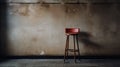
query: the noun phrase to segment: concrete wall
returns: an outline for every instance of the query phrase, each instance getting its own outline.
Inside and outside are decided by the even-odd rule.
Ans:
[[[80,51],[81,55],[120,55],[119,51],[120,49],[120,30],[119,32],[120,26],[119,27],[120,24],[120,4],[116,3],[101,3],[102,2],[105,2],[100,0],[101,1],[100,3],[93,3],[87,3],[90,1],[85,1],[85,3],[79,4],[66,4],[62,3],[52,4],[48,3],[50,4],[35,3],[39,1],[38,0],[34,1],[30,0],[31,2],[27,3],[29,2],[26,0],[21,3],[17,0],[12,0],[12,3],[8,3],[7,17],[8,23],[8,28],[7,33],[8,43],[7,48],[9,55],[17,55],[21,56],[26,55],[64,55],[65,42],[66,38],[64,30],[65,28],[72,27],[80,28],[81,30],[81,32],[79,36],[80,47]],[[112,2],[112,1],[117,2],[114,0],[109,1]],[[72,40],[71,43],[69,44],[72,44]],[[55,3],[58,1],[54,2]],[[23,0],[19,0],[21,1]],[[46,1],[48,0],[44,0]]]

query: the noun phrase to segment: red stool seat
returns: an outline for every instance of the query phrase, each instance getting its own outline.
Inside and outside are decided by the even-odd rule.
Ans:
[[[65,32],[67,32],[65,33],[69,35],[73,34],[77,34],[81,31],[80,30],[79,28],[66,28]]]

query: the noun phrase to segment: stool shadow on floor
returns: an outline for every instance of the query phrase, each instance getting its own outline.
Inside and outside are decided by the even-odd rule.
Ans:
[[[90,33],[84,32],[81,31],[78,35],[79,42],[83,43],[85,47],[91,49],[89,50],[94,50],[98,51],[102,48],[104,48],[99,44],[98,43],[91,41],[93,40],[89,39],[93,37]]]

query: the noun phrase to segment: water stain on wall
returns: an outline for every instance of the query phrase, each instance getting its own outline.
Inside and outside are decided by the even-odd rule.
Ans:
[[[9,8],[11,11],[12,9],[11,14],[19,14],[24,16],[28,16],[28,5],[26,4],[21,4],[23,5],[19,4],[16,4],[12,5],[14,4],[9,4]]]
[[[48,4],[43,4],[45,3],[41,4],[41,6],[45,8],[49,8],[51,6]]]
[[[66,14],[68,15],[72,15],[70,16],[80,14],[81,10],[82,12],[86,6],[85,4],[73,4],[75,5],[71,4],[65,4],[64,6]]]
[[[34,36],[32,39],[33,42],[36,42],[37,40],[36,36],[35,38]]]

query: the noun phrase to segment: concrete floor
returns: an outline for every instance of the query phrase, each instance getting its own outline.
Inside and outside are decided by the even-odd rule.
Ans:
[[[79,61],[77,62],[79,63],[74,63],[74,60],[72,59],[68,60],[70,61],[65,63],[64,64],[63,59],[10,59],[12,60],[8,60],[0,63],[0,67],[120,67],[120,60],[116,59],[82,59]]]

